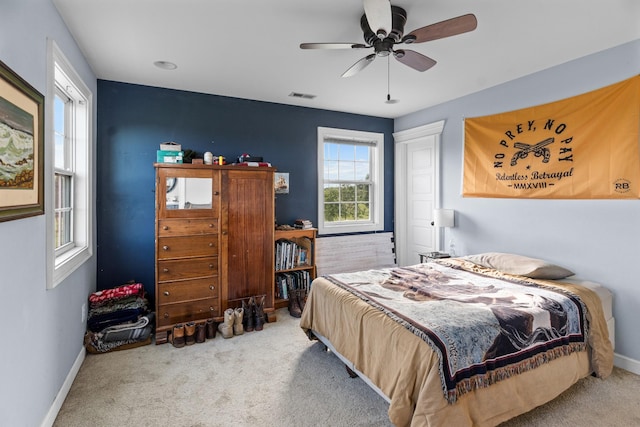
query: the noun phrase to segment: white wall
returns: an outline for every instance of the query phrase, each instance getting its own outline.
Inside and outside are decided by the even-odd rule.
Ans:
[[[46,233],[45,215],[0,223],[0,325],[0,426],[37,426],[48,423],[48,413],[73,366],[83,351],[82,342],[85,326],[82,322],[81,309],[89,293],[95,290],[95,256],[55,289],[46,290]],[[2,0],[0,11],[0,60],[44,95],[46,91],[46,57],[47,37],[53,38],[92,91],[96,95],[96,78],[79,51],[50,0]]]
[[[462,198],[461,193],[463,138],[463,118],[492,114],[545,103],[584,93],[635,76],[640,70],[640,40],[633,42],[540,72],[446,103],[395,120],[395,132],[445,119],[446,123],[442,138],[442,183],[443,207],[456,209],[456,228],[448,230],[445,243],[453,236],[458,255],[490,251],[513,252],[554,261],[575,271],[579,276],[599,282],[610,288],[614,294],[614,315],[616,319],[616,364],[637,372],[640,368],[640,342],[636,328],[640,321],[640,277],[640,200],[551,200]],[[469,78],[482,78],[473,75],[471,70]]]

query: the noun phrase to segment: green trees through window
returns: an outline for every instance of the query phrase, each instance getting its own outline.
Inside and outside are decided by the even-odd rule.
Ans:
[[[351,144],[344,142],[326,142],[324,146],[324,222],[361,221],[370,221],[371,187],[370,173],[371,155],[369,145]]]
[[[370,232],[384,228],[384,182],[383,177],[384,157],[384,134],[350,130],[318,127],[318,134],[318,226],[320,234],[331,233]]]

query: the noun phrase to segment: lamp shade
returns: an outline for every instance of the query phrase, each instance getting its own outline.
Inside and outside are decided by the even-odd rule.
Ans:
[[[434,227],[454,227],[454,209],[436,209],[433,211],[434,223]]]

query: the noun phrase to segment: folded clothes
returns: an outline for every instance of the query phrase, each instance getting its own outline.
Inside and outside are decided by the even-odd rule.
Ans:
[[[146,309],[142,308],[134,308],[130,309],[125,309],[90,317],[87,321],[87,328],[93,332],[99,332],[108,327],[124,323],[136,322],[140,315],[146,314]]]
[[[121,300],[111,302],[107,304],[98,307],[92,308],[89,311],[88,317],[91,318],[97,315],[106,314],[121,310],[127,309],[142,308],[146,309],[148,306],[148,301],[146,298],[136,297],[128,297]]]
[[[123,285],[113,288],[95,292],[89,295],[89,302],[92,307],[97,307],[107,303],[110,301],[115,301],[126,298],[133,295],[143,297],[144,295],[144,286],[140,283],[132,283]]]
[[[155,317],[155,313],[153,312],[141,317],[135,322],[133,323],[127,323],[111,326],[104,329],[96,334],[98,338],[105,342],[109,342],[133,340],[144,340],[149,335],[150,329],[146,326],[154,324]]]
[[[94,354],[99,354],[113,351],[129,349],[150,344],[152,340],[151,333],[153,325],[149,324],[145,329],[149,331],[149,332],[144,339],[142,338],[138,340],[130,340],[109,342],[105,342],[102,340],[97,338],[95,333],[88,331],[86,332],[84,341],[87,352]]]

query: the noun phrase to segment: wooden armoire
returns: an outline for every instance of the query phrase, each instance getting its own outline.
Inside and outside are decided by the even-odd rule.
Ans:
[[[189,322],[204,322],[212,317],[216,322],[222,321],[224,310],[241,306],[242,302],[252,296],[265,296],[265,313],[273,320],[274,302],[274,169],[266,167],[222,166],[195,164],[170,164],[156,163],[156,170],[156,274],[155,295],[156,317],[156,344],[165,343],[174,325]]]

